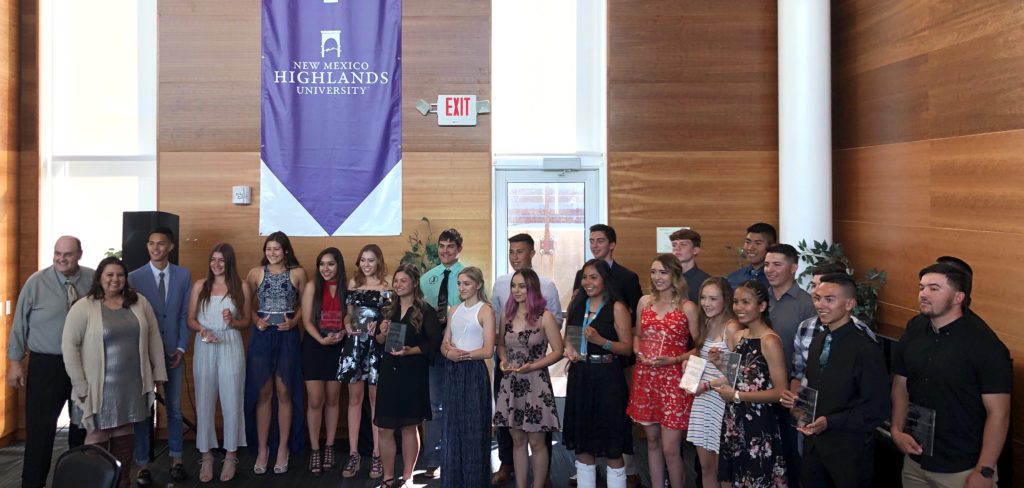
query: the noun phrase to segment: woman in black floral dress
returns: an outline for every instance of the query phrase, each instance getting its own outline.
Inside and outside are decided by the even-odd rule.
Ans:
[[[736,289],[733,299],[733,308],[738,321],[747,328],[736,333],[736,352],[743,355],[742,366],[735,389],[727,385],[716,388],[719,394],[727,403],[723,422],[718,475],[721,482],[737,487],[787,487],[786,468],[782,455],[782,446],[775,408],[786,382],[786,370],[781,339],[771,329],[768,314],[768,289],[757,280],[747,280]]]
[[[517,488],[526,488],[527,484],[529,454],[527,448],[533,451],[533,487],[540,488],[544,486],[549,468],[545,432],[558,430],[558,420],[551,380],[547,368],[562,358],[563,350],[559,327],[551,313],[545,310],[546,302],[541,292],[539,279],[535,271],[525,268],[517,271],[512,277],[510,285],[510,298],[502,314],[503,333],[498,335],[498,352],[503,373],[496,402],[495,425],[509,428],[512,439]]]

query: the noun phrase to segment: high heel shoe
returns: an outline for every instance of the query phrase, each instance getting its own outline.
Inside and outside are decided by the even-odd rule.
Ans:
[[[267,466],[269,458],[269,453],[261,464],[258,460],[259,456],[257,456],[257,460],[254,464],[253,469],[254,474],[258,475],[262,475],[267,473]]]
[[[220,481],[225,482],[232,480],[235,474],[238,461],[237,457],[226,457],[223,461],[222,469],[220,477]]]
[[[274,474],[284,474],[288,472],[289,464],[289,457],[291,456],[286,456],[283,464],[277,464],[276,461],[273,470]]]

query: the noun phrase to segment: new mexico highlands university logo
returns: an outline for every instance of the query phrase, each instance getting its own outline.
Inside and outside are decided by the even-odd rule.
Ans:
[[[340,39],[340,30],[321,30],[321,58],[326,57],[326,53],[332,51],[336,52],[336,57],[341,58]],[[330,48],[329,43],[333,40],[334,46]]]

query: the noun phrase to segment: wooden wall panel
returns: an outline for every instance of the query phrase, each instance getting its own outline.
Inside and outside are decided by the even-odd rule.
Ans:
[[[834,147],[841,148],[948,137],[1017,129],[1024,110],[1024,98],[1019,95],[1020,72],[1024,72],[1024,20],[1019,3],[998,0],[941,2],[917,1],[895,2],[871,1],[834,1],[833,32],[833,76]]]
[[[1010,350],[1015,360],[1014,411],[1019,413],[1024,402],[1024,334],[1017,325],[1016,315],[1024,305],[1017,277],[1024,273],[1024,257],[1015,250],[1024,233],[1024,114],[1024,97],[1020,97],[1020,80],[1024,75],[1024,12],[1019,3],[996,0],[936,2],[923,1],[890,2],[872,1],[833,1],[833,95],[835,239],[843,243],[855,267],[862,270],[872,267],[885,268],[890,282],[882,291],[879,317],[883,329],[898,337],[909,318],[917,314],[917,272],[942,255],[956,255],[970,263],[974,271],[972,308],[984,318]],[[1024,417],[1015,414],[1012,436],[1015,444],[1015,466],[1024,466]],[[1024,476],[1017,472],[1014,486],[1024,486]]]
[[[19,218],[18,189],[19,159],[19,51],[19,6],[17,0],[2,0],[0,4],[0,306],[8,300],[15,303],[20,283],[18,274],[20,244],[18,240]],[[17,432],[20,409],[17,392],[5,384],[0,387],[0,447],[9,443]],[[6,352],[13,316],[0,312],[0,348]],[[4,360],[0,366],[0,375],[6,376],[9,362]]]
[[[737,2],[649,2],[629,0],[609,2],[608,131],[608,148],[611,153],[622,151],[774,150],[777,146],[776,2],[743,1]]]
[[[181,216],[179,247],[181,264],[191,271],[194,279],[205,275],[210,247],[225,240],[234,245],[242,274],[261,260],[264,237],[258,235],[259,201],[260,87],[260,3],[250,0],[204,2],[193,0],[172,0],[159,2],[158,208]],[[423,117],[413,108],[419,97],[434,102],[439,93],[469,93],[488,100],[490,89],[490,3],[467,0],[434,0],[403,3],[403,235],[382,237],[294,237],[292,243],[308,274],[315,272],[314,258],[325,246],[338,246],[346,259],[346,271],[352,273],[359,248],[370,242],[379,244],[392,271],[408,246],[407,235],[416,230],[427,236],[423,216],[430,217],[435,240],[443,228],[456,227],[464,236],[463,263],[480,266],[489,277],[491,264],[491,228],[490,133],[489,116],[480,117],[477,127],[438,127],[435,116]],[[233,185],[250,185],[254,191],[252,206],[231,205],[230,190]],[[185,416],[195,417],[186,403]]]
[[[747,1],[731,2],[698,1],[694,2],[621,0],[609,2],[608,38],[608,196],[609,222],[617,231],[616,259],[643,275],[656,254],[655,228],[659,226],[690,226],[703,236],[699,265],[713,275],[725,274],[741,266],[737,253],[724,248],[741,244],[746,227],[757,221],[778,221],[777,69],[776,2]]]

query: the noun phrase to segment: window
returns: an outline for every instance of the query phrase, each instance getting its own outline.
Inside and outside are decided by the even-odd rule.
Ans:
[[[40,264],[45,265],[51,261],[53,241],[61,235],[70,234],[81,238],[84,247],[83,266],[95,267],[108,248],[121,249],[122,211],[156,210],[156,97],[157,19],[156,2],[129,0],[106,0],[90,2],[67,0],[45,0],[40,3],[40,148],[42,167],[40,185]]]

